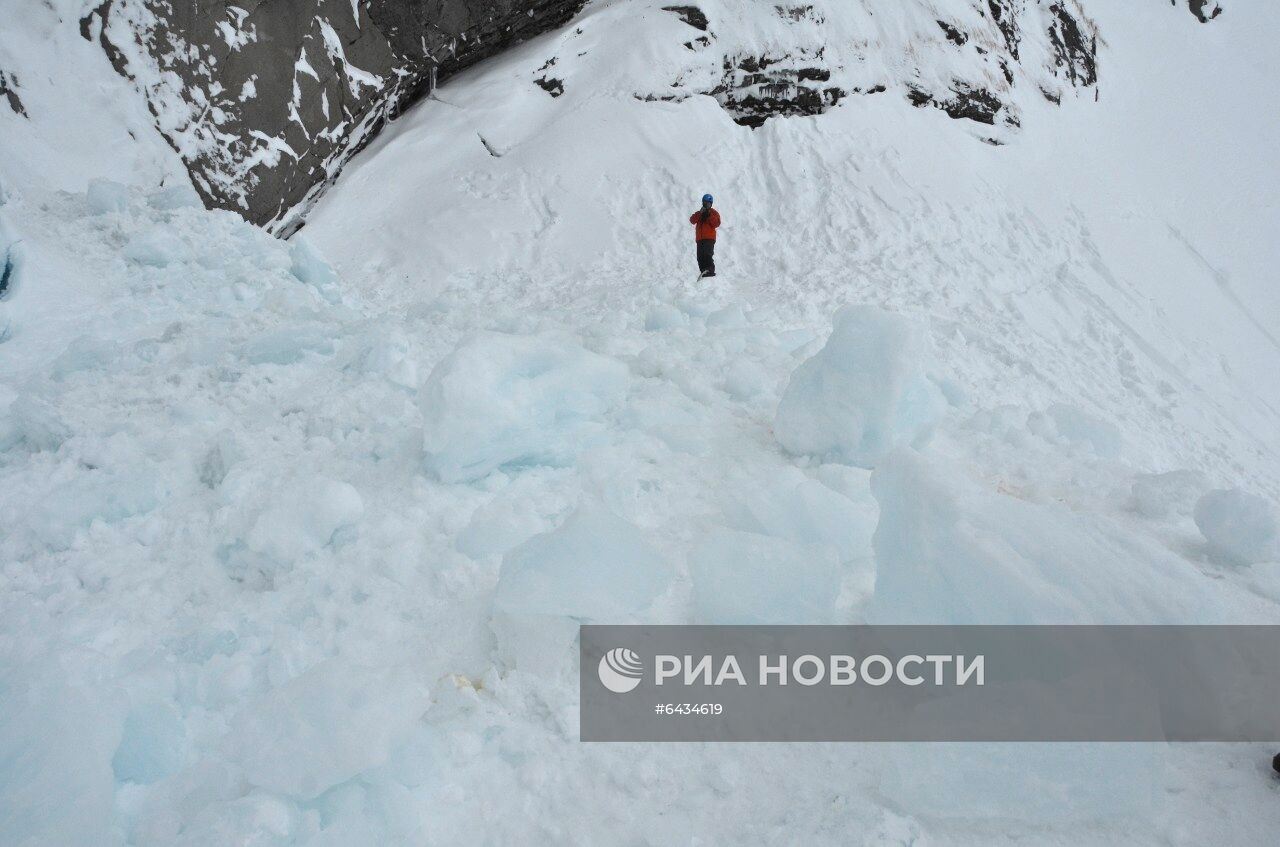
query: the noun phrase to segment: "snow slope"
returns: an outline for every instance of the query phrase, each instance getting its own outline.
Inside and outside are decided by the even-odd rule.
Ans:
[[[637,843],[1148,844],[1264,843],[1280,822],[1262,745],[579,745],[574,637],[578,621],[1207,622],[1276,622],[1280,607],[1278,427],[1275,162],[1274,13],[1237,4],[1208,26],[1164,4],[1086,3],[1104,41],[1097,99],[1016,96],[1021,127],[986,145],[987,130],[892,96],[851,97],[822,114],[741,127],[713,96],[643,100],[683,74],[718,77],[725,53],[759,54],[795,34],[767,3],[703,2],[715,43],[704,52],[683,47],[696,31],[654,2],[594,3],[571,26],[453,79],[364,150],[291,242],[276,241],[227,212],[207,212],[151,174],[102,161],[100,173],[131,186],[44,179],[6,163],[0,219],[22,244],[9,339],[0,345],[0,833],[7,844]],[[971,15],[969,4],[936,0],[897,15],[882,3],[860,49],[907,44],[932,14]],[[687,215],[706,190],[724,215],[716,279],[696,284]],[[907,83],[898,47],[882,53],[887,82]],[[838,34],[854,20],[835,2],[815,5]],[[563,96],[533,84],[553,56]],[[3,124],[24,162],[43,154]]]

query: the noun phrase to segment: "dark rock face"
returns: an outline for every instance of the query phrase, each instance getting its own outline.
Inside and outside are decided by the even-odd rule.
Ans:
[[[0,263],[0,300],[6,299],[11,283],[16,274],[16,262],[13,255],[14,252],[12,247],[7,247]]]
[[[1223,10],[1220,3],[1215,0],[1187,0],[1189,10],[1201,23],[1206,23],[1220,15]]]
[[[174,4],[164,0],[106,0],[81,21],[82,35],[101,44],[117,70],[135,81],[144,93],[161,133],[182,157],[208,206],[230,209],[278,234],[287,235],[302,225],[305,214],[350,157],[375,135],[382,125],[449,76],[520,41],[566,23],[586,0],[201,0]]]
[[[968,40],[968,36],[956,27],[941,20],[936,21],[939,26],[950,41],[958,46],[964,45]]]
[[[661,10],[675,13],[680,16],[685,23],[701,31],[707,31],[709,23],[704,13],[698,8],[694,6],[664,6]]]
[[[975,50],[998,70],[1010,87],[1015,84],[1014,66],[1021,62],[1020,48],[1028,25],[1037,25],[1041,28],[1033,36],[1047,41],[1053,60],[1052,74],[1076,90],[1097,86],[1097,31],[1092,22],[1081,13],[1077,4],[1054,3],[1048,6],[1047,16],[1035,17],[1017,0],[986,0],[986,11],[1003,41],[1004,55],[989,52],[975,46]],[[1020,120],[995,91],[970,81],[956,79],[945,91],[929,91],[908,84],[907,98],[917,107],[935,106],[954,119],[963,119],[994,126],[998,122],[1007,127],[1018,127]],[[946,23],[937,21],[949,40],[959,48],[967,43],[968,38]],[[1041,93],[1049,102],[1060,103],[1061,94],[1041,87]],[[984,139],[989,143],[998,144],[997,139]]]
[[[668,92],[636,94],[642,100],[679,100],[695,94],[711,94],[737,124],[757,128],[772,117],[820,114],[851,97],[897,90],[916,107],[938,109],[952,118],[1007,129],[1021,125],[1015,95],[1019,89],[1037,90],[1050,102],[1060,102],[1064,91],[1086,89],[1097,86],[1097,31],[1076,0],[976,0],[968,19],[934,20],[938,30],[921,33],[908,43],[892,48],[869,41],[850,50],[839,50],[823,36],[829,23],[813,5],[777,5],[772,8],[784,31],[795,34],[792,40],[780,32],[776,41],[791,46],[775,47],[762,54],[733,49],[715,30],[715,25],[731,26],[732,21],[711,21],[696,6],[663,7],[705,34],[683,45],[696,54],[720,48],[722,58],[719,82],[711,90],[690,88],[677,78]],[[948,75],[922,73],[936,57],[938,66],[952,69]],[[881,78],[870,77],[860,69],[865,60],[867,66],[885,66]],[[901,59],[892,51],[903,50]]]
[[[562,80],[551,76],[547,73],[557,62],[557,58],[552,58],[539,68],[538,72],[544,74],[533,81],[554,98],[563,95],[565,90]]]
[[[1014,60],[1020,59],[1018,50],[1020,38],[1018,25],[1015,15],[1014,0],[987,0],[987,6],[991,16],[1003,36],[1007,50]]]
[[[721,83],[709,92],[739,125],[758,128],[771,116],[818,115],[835,105],[850,92],[838,86],[830,85],[831,69],[824,64],[824,47],[809,48],[801,46],[792,52],[760,55],[740,54],[724,56]],[[812,5],[796,6],[775,5],[774,14],[791,23],[807,22],[820,25],[825,21]],[[698,40],[699,47],[709,46],[715,34]],[[697,28],[707,29],[705,16],[698,12],[697,19],[704,25]],[[690,22],[684,11],[685,22]]]
[[[28,117],[17,91],[17,80],[15,76],[7,75],[4,71],[0,71],[0,95],[5,98],[10,108],[17,114],[24,117]]]
[[[820,47],[816,52],[801,51],[776,58],[769,55],[728,57],[724,61],[722,83],[711,92],[738,124],[755,128],[761,126],[771,116],[808,115],[820,114],[838,103],[847,92],[838,87],[822,85],[831,79],[831,71],[821,65],[823,51]]]
[[[1096,56],[1096,33],[1085,31],[1080,22],[1060,5],[1056,4],[1049,7],[1054,20],[1048,31],[1050,43],[1054,51],[1057,66],[1064,71],[1071,84],[1077,87],[1091,86],[1097,83]]]
[[[997,115],[1005,107],[998,97],[982,88],[956,82],[949,95],[941,97],[915,89],[908,89],[908,99],[916,106],[923,107],[932,103],[954,119],[966,119],[989,125],[995,125]]]

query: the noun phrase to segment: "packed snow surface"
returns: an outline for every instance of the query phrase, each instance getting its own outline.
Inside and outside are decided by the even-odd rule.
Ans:
[[[577,740],[576,627],[585,622],[1274,623],[1280,620],[1278,300],[1273,285],[1279,250],[1275,13],[1237,3],[1209,26],[1163,4],[1084,3],[1106,40],[1100,98],[1056,105],[1021,92],[1023,131],[994,147],[943,114],[884,97],[852,98],[824,114],[739,127],[713,97],[646,101],[702,58],[684,43],[698,32],[653,2],[595,3],[573,24],[457,78],[385,131],[350,167],[298,238],[280,242],[229,213],[203,211],[96,48],[41,9],[20,16],[26,42],[4,33],[0,58],[39,59],[31,44],[47,35],[49,67],[22,90],[31,119],[0,115],[16,154],[0,156],[0,248],[13,268],[0,315],[0,843],[68,845],[698,843],[839,844],[1267,844],[1280,829],[1280,810],[1263,745],[581,745]],[[758,52],[787,46],[773,4],[701,3],[718,37]],[[707,190],[723,213],[715,279],[696,283],[688,214]],[[106,80],[79,103],[50,82],[59,66]],[[553,55],[566,92],[554,98],[531,81]],[[910,12],[911,28],[937,9],[972,16],[971,4],[936,0]],[[77,108],[85,129],[59,150],[49,144]],[[839,33],[854,26],[831,1],[814,4]],[[893,38],[897,19],[881,14],[865,39]]]

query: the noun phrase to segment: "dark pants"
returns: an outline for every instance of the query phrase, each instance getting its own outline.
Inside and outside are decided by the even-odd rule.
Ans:
[[[697,251],[697,258],[700,271],[702,276],[715,276],[714,255],[715,240],[709,239],[705,239],[696,241]]]

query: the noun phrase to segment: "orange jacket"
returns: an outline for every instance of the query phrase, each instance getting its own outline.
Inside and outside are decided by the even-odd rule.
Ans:
[[[704,240],[716,241],[716,229],[721,223],[721,219],[719,213],[712,208],[706,222],[701,221],[701,209],[690,216],[690,223],[695,225],[695,239],[699,241]]]

